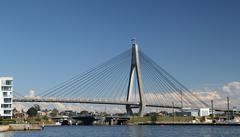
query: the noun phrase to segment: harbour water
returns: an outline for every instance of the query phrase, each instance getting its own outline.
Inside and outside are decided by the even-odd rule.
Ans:
[[[26,131],[8,132],[4,132],[0,133],[0,137],[239,137],[240,135],[240,127],[238,126],[164,126],[156,125],[154,126],[67,126],[51,127],[47,127],[42,131]]]

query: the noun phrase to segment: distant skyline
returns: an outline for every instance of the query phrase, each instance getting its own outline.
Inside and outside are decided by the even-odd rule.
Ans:
[[[0,60],[0,76],[14,76],[14,90],[25,95],[29,90],[33,90],[38,93],[91,68],[130,48],[131,48],[131,38],[136,37],[141,50],[145,53],[182,83],[191,89],[199,89],[207,87],[214,88],[221,87],[225,84],[239,80],[240,72],[240,64],[238,60],[240,59],[240,1],[236,0],[170,0],[145,0],[140,1],[136,0],[106,0],[102,1],[92,0],[43,0],[39,1],[25,0],[2,0],[0,3]]]

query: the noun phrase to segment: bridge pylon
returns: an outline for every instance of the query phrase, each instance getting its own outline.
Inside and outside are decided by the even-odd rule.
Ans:
[[[139,53],[138,44],[134,41],[132,45],[132,56],[130,72],[128,87],[127,101],[128,103],[131,99],[132,94],[134,89],[134,77],[136,72],[136,74],[139,96],[139,110],[138,115],[142,117],[144,114],[145,107],[146,105],[144,97],[143,83],[142,80],[141,65],[139,57]],[[128,115],[133,115],[133,113],[132,108],[136,108],[136,106],[126,105],[126,110]]]

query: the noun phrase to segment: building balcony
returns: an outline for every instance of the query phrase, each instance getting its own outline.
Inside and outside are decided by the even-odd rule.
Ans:
[[[13,98],[13,95],[3,95],[3,98]]]
[[[3,114],[0,116],[3,116],[12,117],[12,113],[8,114]]]

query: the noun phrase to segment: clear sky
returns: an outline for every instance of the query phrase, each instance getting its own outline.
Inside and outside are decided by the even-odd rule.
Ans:
[[[190,89],[196,89],[211,85],[220,85],[234,81],[239,81],[240,73],[240,0],[145,0],[143,1],[137,0],[30,0],[0,0],[0,76],[13,76],[15,79],[15,91],[25,94],[31,89],[35,90],[39,92],[52,87],[57,84],[96,65],[101,63],[123,51],[131,47],[130,43],[131,37],[136,37],[142,51],[144,52]]]

